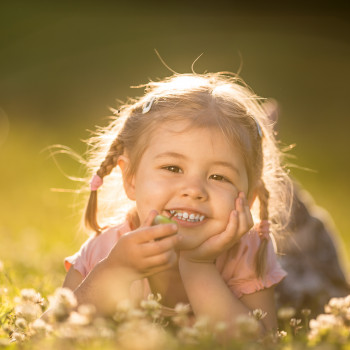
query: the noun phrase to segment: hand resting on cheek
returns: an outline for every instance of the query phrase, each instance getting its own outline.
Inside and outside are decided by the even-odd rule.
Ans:
[[[224,251],[229,249],[239,241],[243,235],[247,233],[253,226],[253,220],[248,203],[243,192],[241,192],[236,200],[236,210],[231,211],[225,231],[211,236],[203,241],[197,247],[190,249],[186,249],[186,238],[179,236],[181,249],[180,253],[181,258],[194,262],[213,263],[218,256]]]

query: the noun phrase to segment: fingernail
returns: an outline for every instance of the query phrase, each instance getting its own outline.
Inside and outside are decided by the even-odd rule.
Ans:
[[[173,230],[177,230],[177,225],[176,224],[172,224],[171,227]]]
[[[235,216],[239,215],[238,214],[236,210],[233,210],[233,215]]]

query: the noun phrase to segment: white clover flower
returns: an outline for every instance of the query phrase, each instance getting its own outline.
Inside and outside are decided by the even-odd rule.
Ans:
[[[302,309],[301,312],[302,315],[306,317],[310,316],[311,312],[311,310],[309,309]]]
[[[260,325],[258,321],[254,318],[248,315],[242,314],[237,316],[235,320],[236,330],[236,336],[240,338],[255,338],[259,336],[260,334]]]
[[[57,288],[54,295],[56,302],[61,304],[70,309],[72,309],[76,307],[77,305],[77,301],[73,291],[67,288]]]
[[[336,315],[342,313],[346,310],[347,306],[344,298],[331,298],[328,303],[324,308],[326,313],[331,313]]]
[[[44,320],[39,318],[40,319],[37,319],[30,325],[32,330],[37,334],[44,335],[52,332],[53,330],[51,325],[47,324]]]
[[[191,308],[189,304],[179,303],[178,302],[175,306],[174,311],[178,314],[183,314],[188,315],[191,310]]]
[[[142,310],[135,308],[134,308],[130,310],[128,314],[128,318],[131,320],[136,319],[141,319],[146,317],[146,313]]]
[[[25,319],[26,321],[30,322],[35,320],[35,319],[39,318],[42,312],[40,305],[25,301],[15,307],[15,313],[17,317],[20,317]]]
[[[21,317],[20,317],[16,319],[15,324],[16,327],[22,329],[22,330],[26,328],[28,324],[27,323],[26,319],[25,319]]]
[[[300,319],[292,318],[290,321],[290,326],[292,327],[296,327],[300,325],[298,324],[300,324],[302,320]]]
[[[113,319],[118,323],[124,322],[124,321],[128,320],[145,318],[147,314],[151,314],[152,316],[153,310],[158,312],[158,308],[160,314],[160,306],[159,309],[157,304],[156,311],[152,306],[152,304],[156,301],[151,301],[150,304],[148,300],[144,300],[142,304],[144,308],[144,309],[137,308],[133,307],[133,306],[130,300],[126,299],[121,301],[117,304],[115,315],[114,313]]]
[[[161,305],[157,302],[159,301],[153,300],[142,300],[140,304],[141,308],[147,310],[157,310],[161,308]]]
[[[311,319],[309,325],[311,329],[326,329],[334,327],[342,326],[343,325],[343,321],[341,318],[331,314],[319,314],[316,319]]]
[[[25,334],[18,332],[13,332],[11,336],[11,342],[23,342],[26,338]]]
[[[114,320],[119,323],[120,322],[121,322],[128,318],[130,313],[132,309],[132,305],[130,300],[129,299],[125,299],[118,302],[116,307],[116,311],[113,317]]]
[[[6,323],[2,325],[2,330],[8,334],[12,334],[14,330],[12,325],[10,325]]]
[[[186,326],[181,328],[180,328],[178,332],[177,333],[177,337],[180,341],[181,342],[187,344],[196,344],[199,342],[200,334],[199,330],[195,328]]]
[[[147,300],[142,300],[140,304],[141,308],[145,309],[146,310],[157,310],[161,308],[161,304],[158,302],[161,300],[161,296],[158,292],[157,295],[151,294],[148,295]]]
[[[117,330],[117,342],[121,349],[126,350],[162,350],[168,348],[167,343],[167,334],[163,328],[157,324],[142,319],[140,320],[135,320],[123,323],[119,326]]]
[[[310,328],[310,331],[308,335],[309,340],[315,342],[322,340],[328,339],[332,342],[336,341],[338,343],[342,343],[346,342],[348,337],[349,331],[347,330],[341,317],[330,314],[322,314],[317,316],[316,320],[311,320],[309,324]]]
[[[283,330],[279,331],[277,331],[276,334],[277,339],[283,339],[287,336],[287,332]]]
[[[67,318],[67,323],[68,323],[73,326],[84,326],[89,324],[91,320],[90,318],[77,312],[73,311],[70,314],[68,320]]]
[[[308,336],[310,340],[315,339],[320,335],[322,334],[323,335],[327,332],[336,332],[337,330],[338,329],[343,328],[343,322],[342,318],[339,317],[332,314],[320,314],[322,315],[318,315],[316,319],[314,319],[310,320],[309,325],[310,329],[309,336]]]
[[[162,299],[159,293],[155,296],[152,294],[149,295],[147,300],[142,300],[140,304],[141,309],[145,311],[148,314],[154,319],[160,318],[161,314],[162,305],[158,302]]]
[[[94,305],[90,304],[81,304],[83,305],[79,305],[77,310],[79,314],[80,314],[86,317],[91,321],[94,317],[96,313],[96,308]]]
[[[33,289],[23,289],[22,288],[21,293],[22,300],[27,301],[34,303],[43,304],[43,299],[40,293],[37,292]]]
[[[62,321],[66,319],[69,315],[72,310],[77,306],[77,301],[73,291],[67,288],[57,288],[53,296],[49,297],[50,305],[52,312],[52,314],[57,321]]]
[[[260,320],[261,320],[266,317],[267,313],[268,312],[264,312],[262,309],[258,308],[259,309],[254,309],[253,311],[248,314],[251,315],[255,318],[255,319],[259,321]]]
[[[162,299],[161,295],[162,294],[158,293],[156,295],[152,293],[150,293],[149,295],[148,293],[147,300],[154,300],[158,302]]]
[[[277,313],[278,318],[284,320],[288,320],[292,318],[295,315],[296,311],[293,307],[283,307],[279,309]]]
[[[189,314],[191,310],[191,308],[189,304],[179,303],[177,303],[174,309],[175,313],[175,315],[171,318],[173,323],[178,326],[183,326],[188,325],[190,319],[189,318]]]

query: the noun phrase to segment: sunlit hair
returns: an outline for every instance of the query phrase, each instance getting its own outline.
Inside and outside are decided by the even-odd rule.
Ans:
[[[248,176],[248,196],[257,195],[252,211],[256,220],[269,220],[271,224],[271,232],[277,236],[286,225],[291,207],[291,182],[287,173],[282,164],[282,153],[279,149],[274,136],[273,124],[263,107],[263,99],[259,98],[239,77],[228,73],[209,73],[207,74],[176,74],[164,80],[143,85],[145,89],[145,95],[122,106],[107,127],[99,129],[96,135],[89,140],[91,148],[89,163],[92,175],[96,173],[105,181],[98,194],[99,217],[97,214],[97,192],[92,190],[86,212],[85,221],[88,228],[93,229],[98,235],[101,231],[101,227],[98,223],[107,222],[112,218],[123,219],[127,213],[133,227],[138,227],[138,218],[136,210],[131,210],[134,204],[127,200],[122,188],[122,176],[116,165],[120,155],[127,154],[131,164],[126,173],[131,176],[136,172],[142,156],[147,148],[152,137],[162,123],[186,120],[192,128],[214,128],[220,130],[228,142],[239,148],[243,157]],[[265,268],[266,240],[263,239],[256,263],[258,274],[262,274]],[[143,107],[153,99],[150,110],[143,114]]]

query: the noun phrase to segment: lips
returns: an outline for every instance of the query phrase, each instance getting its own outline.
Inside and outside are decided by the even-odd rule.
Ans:
[[[206,216],[200,213],[192,211],[187,210],[175,209],[171,209],[173,210],[169,210],[170,214],[174,217],[180,220],[187,222],[199,222],[203,221],[206,217]]]

